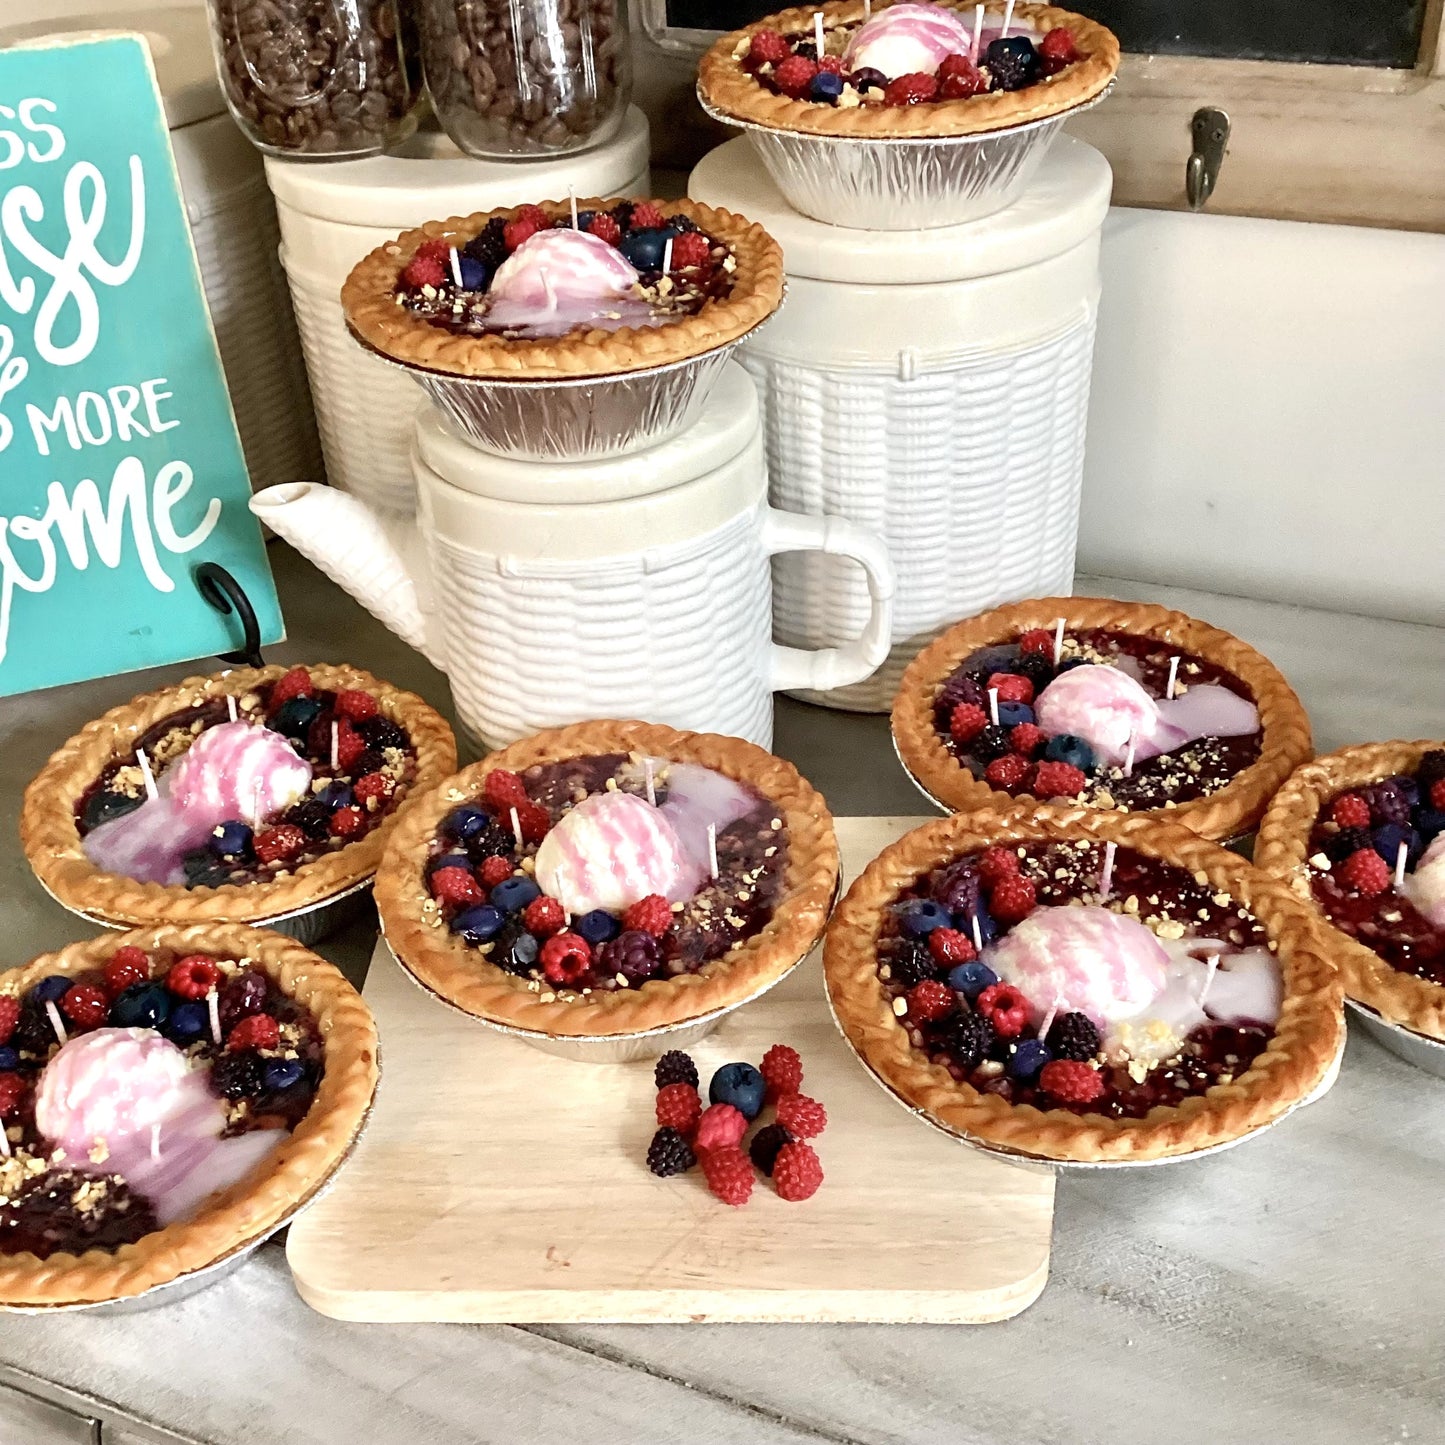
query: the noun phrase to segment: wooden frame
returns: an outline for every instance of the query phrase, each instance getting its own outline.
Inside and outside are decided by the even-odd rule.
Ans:
[[[1116,205],[1185,210],[1184,178],[1191,147],[1190,119],[1200,106],[1221,107],[1231,119],[1231,140],[1206,212],[1445,232],[1445,0],[1428,0],[1418,61],[1414,70],[1137,54],[1125,54],[1113,96],[1069,124],[1069,131],[1103,150],[1114,168]],[[641,0],[642,27],[652,43],[671,53],[697,53],[715,37],[709,32],[667,29],[665,0]]]

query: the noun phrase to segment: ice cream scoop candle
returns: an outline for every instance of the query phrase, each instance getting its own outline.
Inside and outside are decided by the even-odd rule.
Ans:
[[[523,328],[539,334],[564,332],[607,311],[638,311],[639,319],[651,315],[651,309],[632,293],[640,275],[618,249],[596,236],[569,228],[541,231],[524,241],[499,267],[489,289],[488,321],[494,326]]]
[[[1417,910],[1436,927],[1445,928],[1445,832],[1437,836],[1421,856],[1412,875],[1407,876],[1403,885],[1403,890]]]
[[[968,55],[973,39],[957,13],[943,6],[900,2],[881,12],[859,27],[850,41],[844,59],[848,70],[874,69],[891,79],[906,74],[935,73],[946,56],[951,54]]]

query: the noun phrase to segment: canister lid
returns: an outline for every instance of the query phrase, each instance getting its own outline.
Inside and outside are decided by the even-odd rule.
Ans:
[[[456,487],[498,500],[561,505],[608,502],[653,495],[700,478],[727,465],[753,441],[759,429],[759,409],[755,384],[739,364],[729,361],[715,385],[702,418],[678,436],[642,452],[614,458],[572,462],[521,460],[491,455],[478,449],[431,405],[421,408],[416,425],[416,453],[431,470]]]
[[[356,226],[373,226],[395,231],[417,223],[415,218],[440,219],[519,203],[519,191],[525,200],[563,199],[570,188],[580,197],[622,194],[649,168],[648,120],[637,107],[629,107],[619,133],[606,143],[588,151],[540,161],[484,161],[465,156],[440,133],[420,131],[393,154],[325,164],[266,157],[267,180],[278,202],[316,218]]]
[[[0,45],[95,31],[123,31],[141,34],[149,44],[169,126],[172,130],[220,115],[226,109],[215,68],[204,5],[165,5],[137,8],[119,4],[92,3],[71,14],[56,14],[51,0],[8,0],[0,27]]]
[[[745,136],[730,140],[707,155],[691,173],[687,194],[696,201],[734,211],[763,226],[782,246],[787,274],[823,280],[880,285],[954,281],[1000,274],[1033,265],[1068,251],[1102,226],[1112,189],[1112,172],[1102,154],[1082,141],[1062,135],[1050,147],[1033,179],[1018,201],[992,216],[963,225],[918,231],[868,231],[832,226],[803,215],[788,205]]]

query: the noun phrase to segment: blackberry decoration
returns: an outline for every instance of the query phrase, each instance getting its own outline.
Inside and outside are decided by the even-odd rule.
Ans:
[[[357,725],[357,730],[370,747],[383,751],[387,749],[405,749],[408,745],[408,738],[404,730],[389,719],[379,714]]]
[[[284,815],[286,821],[300,828],[309,839],[316,841],[326,838],[329,833],[331,810],[318,798],[312,797],[303,800],[294,806]]]
[[[480,232],[463,246],[463,254],[485,266],[489,271],[493,271],[506,259],[507,251],[504,236],[506,221],[503,217],[492,217]]]
[[[1032,683],[1036,696],[1054,679],[1055,672],[1050,658],[1036,653],[1024,653],[1012,664],[1011,671],[1025,677]]]
[[[656,937],[638,930],[627,930],[610,942],[603,945],[600,954],[602,968],[612,973],[620,973],[631,983],[640,983],[652,977],[662,966],[662,949]]]
[[[1101,1039],[1098,1029],[1087,1016],[1078,1012],[1067,1012],[1057,1018],[1049,1031],[1046,1042],[1054,1057],[1058,1059],[1082,1062],[1088,1062],[1097,1055],[1101,1046]]]
[[[669,1177],[684,1173],[697,1162],[695,1153],[682,1135],[671,1127],[662,1127],[655,1132],[647,1152],[647,1167],[657,1177]]]
[[[211,1089],[219,1096],[235,1101],[261,1093],[264,1086],[264,1073],[261,1059],[253,1052],[225,1053],[215,1061],[211,1074]]]
[[[793,1142],[793,1135],[781,1124],[774,1123],[761,1128],[749,1143],[748,1152],[753,1163],[763,1175],[771,1177],[778,1153],[787,1144]]]
[[[1042,65],[1038,53],[1027,36],[1012,36],[993,40],[986,49],[984,63],[999,88],[1006,91],[1020,90],[1040,80]]]
[[[677,1050],[668,1050],[657,1059],[654,1069],[655,1086],[659,1089],[671,1084],[685,1083],[697,1089],[699,1082],[698,1071],[691,1057],[685,1053]]]
[[[970,751],[985,764],[1012,752],[1008,729],[1000,725],[989,724],[970,742]]]
[[[936,1035],[939,1044],[957,1066],[966,1072],[971,1071],[982,1061],[995,1040],[995,1032],[986,1018],[974,1012],[955,1012],[938,1027]]]
[[[1373,836],[1369,828],[1359,827],[1343,828],[1326,843],[1325,852],[1332,861],[1342,863],[1356,852],[1373,847]]]
[[[933,978],[937,971],[937,964],[926,944],[915,939],[902,939],[888,961],[891,978],[905,989],[910,989],[925,979]]]

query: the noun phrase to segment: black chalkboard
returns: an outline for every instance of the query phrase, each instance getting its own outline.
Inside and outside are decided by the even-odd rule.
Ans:
[[[1416,63],[1426,0],[1248,0],[1085,0],[1076,8],[1114,29],[1126,51],[1407,68]],[[786,0],[665,0],[668,26],[698,30],[725,31],[742,26],[785,6]]]

